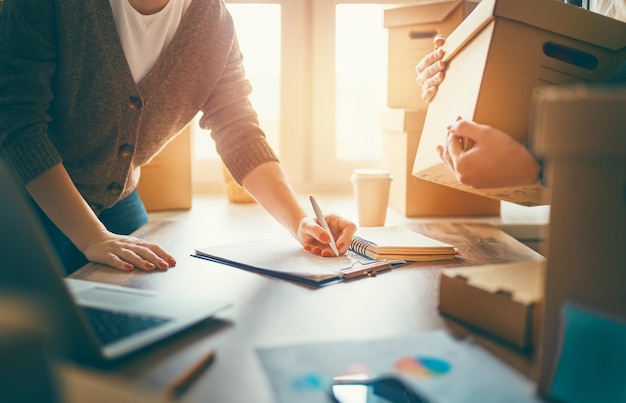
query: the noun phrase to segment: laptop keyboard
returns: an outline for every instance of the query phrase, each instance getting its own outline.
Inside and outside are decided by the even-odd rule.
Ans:
[[[90,307],[82,307],[98,338],[104,346],[108,345],[134,334],[162,324],[168,322],[169,319],[154,317],[149,317],[143,315],[112,311]]]

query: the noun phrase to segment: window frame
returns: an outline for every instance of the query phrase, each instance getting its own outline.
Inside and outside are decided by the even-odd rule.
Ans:
[[[371,4],[392,5],[411,4],[414,0],[226,0],[225,3],[250,4],[279,4],[281,8],[281,23],[280,134],[279,145],[281,162],[292,185],[298,191],[350,191],[349,177],[354,168],[379,166],[381,160],[338,160],[332,151],[335,143],[336,102],[335,97],[335,37],[336,5],[341,4]],[[194,191],[223,189],[223,179],[220,160],[193,160]]]

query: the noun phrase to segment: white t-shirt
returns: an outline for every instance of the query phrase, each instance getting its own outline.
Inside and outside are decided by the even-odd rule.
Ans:
[[[170,0],[164,8],[155,14],[143,15],[133,8],[128,0],[110,0],[117,29],[130,69],[136,83],[140,82],[152,69],[162,52],[168,45],[176,32],[182,18],[192,0]]]

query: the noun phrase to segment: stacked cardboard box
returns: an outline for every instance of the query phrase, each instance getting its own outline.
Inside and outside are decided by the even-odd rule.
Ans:
[[[415,67],[422,58],[433,50],[433,39],[438,34],[449,35],[475,7],[478,1],[457,0],[447,1],[427,0],[411,5],[385,10],[384,17],[384,25],[388,30],[389,43],[388,48],[388,94],[387,105],[392,108],[424,108],[428,105],[421,99],[419,86],[416,81],[416,72]]]
[[[500,211],[499,202],[463,192],[413,177],[411,173],[428,105],[421,98],[421,90],[416,81],[417,76],[415,68],[421,59],[434,49],[433,38],[438,34],[448,35],[458,26],[476,5],[476,1],[456,0],[452,1],[423,1],[413,5],[385,10],[384,23],[389,35],[388,76],[388,89],[387,104],[389,108],[381,113],[381,127],[383,131],[385,164],[394,177],[390,191],[390,206],[408,217],[421,216],[457,216],[498,215]]]
[[[169,143],[146,165],[142,167],[141,177],[138,186],[138,191],[148,211],[191,209],[192,197],[191,156],[191,129],[188,127]]]
[[[540,390],[560,401],[624,401],[626,390],[624,382],[624,347],[626,331],[626,271],[622,252],[626,242],[626,137],[623,132],[626,125],[626,88],[577,85],[568,88],[546,87],[534,92],[532,135],[535,140],[536,150],[546,161],[549,182],[553,188],[553,200],[551,206],[547,272],[545,278],[545,298],[541,345]],[[568,317],[567,312],[571,309],[577,313]],[[599,367],[612,369],[599,372]],[[584,340],[577,344],[571,340]]]

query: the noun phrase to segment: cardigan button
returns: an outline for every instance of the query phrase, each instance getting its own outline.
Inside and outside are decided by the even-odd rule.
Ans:
[[[118,150],[119,156],[125,159],[126,159],[131,157],[133,152],[133,148],[131,145],[127,144],[123,144]]]
[[[142,107],[142,99],[136,96],[130,96],[129,99],[129,108],[133,110],[140,110]]]
[[[108,185],[107,189],[110,193],[114,195],[118,195],[121,194],[122,190],[122,186],[120,184],[116,183],[112,183]]]

